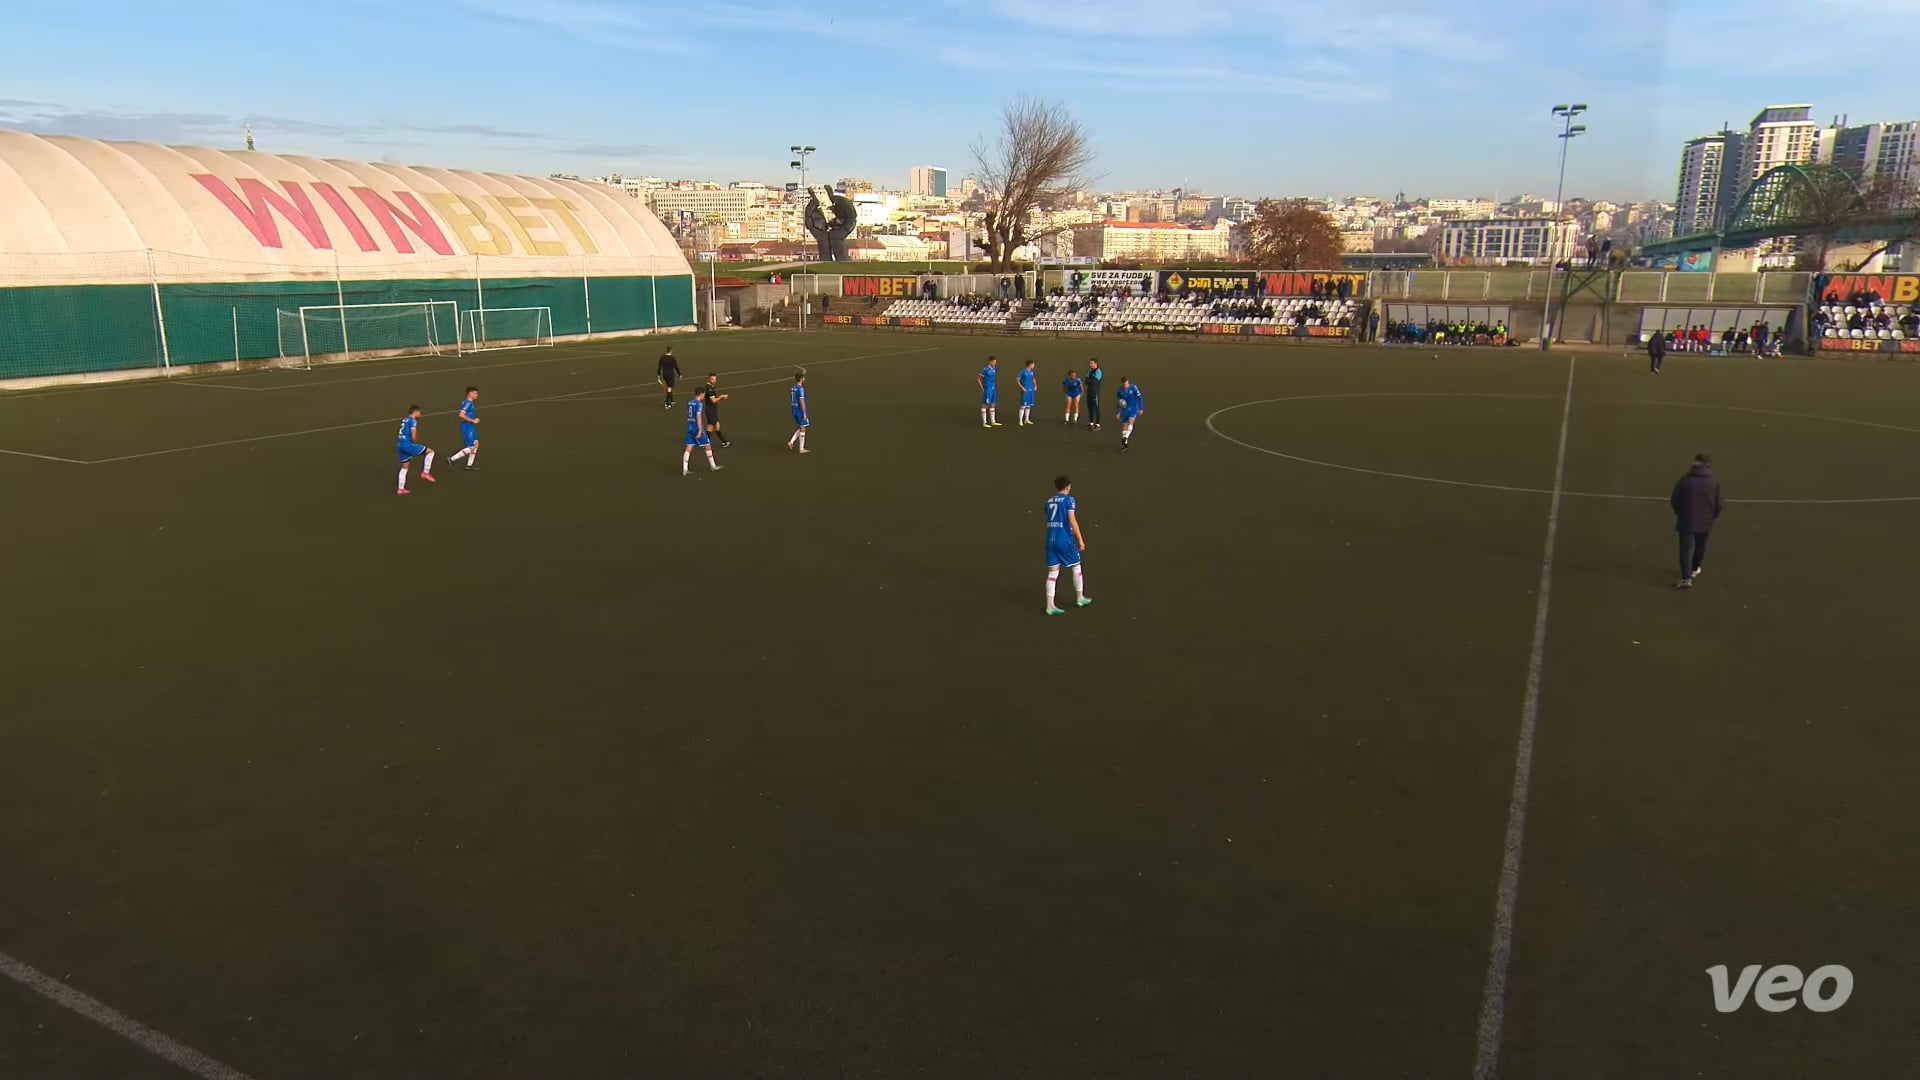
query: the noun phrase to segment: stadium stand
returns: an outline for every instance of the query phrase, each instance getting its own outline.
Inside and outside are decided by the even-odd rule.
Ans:
[[[1014,302],[980,296],[962,296],[944,300],[929,300],[921,299],[897,300],[880,313],[887,318],[926,318],[939,325],[990,326],[1006,327],[1019,312]]]
[[[1875,296],[1857,296],[1843,302],[1829,301],[1816,308],[1812,318],[1817,335],[1822,339],[1883,340],[1905,340],[1920,337],[1920,314],[1910,305],[1888,303]]]
[[[1147,297],[1107,298],[1080,300],[1056,295],[1047,299],[1043,308],[1020,325],[1022,329],[1049,330],[1101,330],[1140,325],[1156,325],[1193,328],[1209,325],[1260,326],[1352,326],[1359,309],[1359,301],[1293,298],[1206,300],[1197,297],[1169,300]]]

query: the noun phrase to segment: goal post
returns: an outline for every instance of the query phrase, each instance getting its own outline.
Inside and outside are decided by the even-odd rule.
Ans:
[[[279,347],[282,358],[301,361],[310,368],[316,358],[347,361],[356,357],[459,354],[463,351],[458,304],[453,301],[428,301],[424,302],[301,306],[297,311],[277,311]]]
[[[508,308],[472,308],[463,313],[466,321],[464,340],[469,351],[542,347],[553,346],[553,319],[550,307],[512,307]]]

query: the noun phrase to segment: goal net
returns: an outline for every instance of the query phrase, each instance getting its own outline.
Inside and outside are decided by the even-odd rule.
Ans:
[[[315,360],[341,360],[378,355],[457,354],[462,351],[458,305],[451,300],[413,303],[366,304],[304,306],[295,311],[277,311],[280,353],[283,358],[302,362],[310,367]]]
[[[466,321],[464,340],[466,348],[470,351],[552,346],[553,342],[553,322],[551,308],[547,307],[471,308],[463,313]]]

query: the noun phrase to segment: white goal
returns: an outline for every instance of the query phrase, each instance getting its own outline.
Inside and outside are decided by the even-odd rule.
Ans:
[[[316,359],[343,360],[374,355],[458,354],[463,351],[458,305],[454,301],[302,306],[296,311],[278,310],[279,351],[283,359],[300,361],[310,368]]]
[[[470,351],[553,346],[553,321],[550,307],[513,307],[509,308],[476,308],[465,311],[465,347]]]

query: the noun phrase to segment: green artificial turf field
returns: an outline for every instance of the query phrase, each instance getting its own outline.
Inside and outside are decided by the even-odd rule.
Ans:
[[[1673,357],[1658,380],[1627,356],[822,333],[674,337],[688,374],[723,373],[726,470],[680,477],[682,414],[660,408],[650,340],[0,396],[7,644],[0,670],[0,1076],[46,1080],[227,1075],[174,1064],[53,1000],[65,985],[253,1080],[689,1077],[1469,1077],[1496,1029],[1502,1078],[1884,1078],[1920,1074],[1914,1018],[1920,916],[1913,537],[1920,528],[1920,366]],[[1715,1011],[1709,966],[1845,964],[1857,984],[1838,1011]],[[1541,675],[1501,1027],[1480,1023],[1529,672]],[[1698,588],[1678,592],[1666,492],[1696,450],[1713,453],[1731,502]],[[451,414],[467,382],[482,387],[482,468],[394,498],[394,426],[412,401],[442,458],[458,445]],[[1060,425],[1058,379],[1092,353],[1146,393],[1137,444]],[[1092,607],[1043,618],[1043,503],[1064,471],[1079,498]],[[988,350],[1002,356],[1004,403],[1019,359],[1040,361],[1039,426],[980,428],[972,379]],[[786,387],[795,364],[811,370],[812,455],[787,454]],[[1549,515],[1558,505],[1543,663],[1532,664]]]

